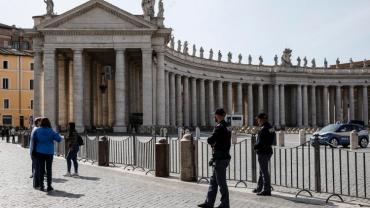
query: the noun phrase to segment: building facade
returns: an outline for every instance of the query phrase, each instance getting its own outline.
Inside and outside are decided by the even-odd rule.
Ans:
[[[123,132],[131,128],[141,126],[196,126],[205,127],[214,125],[213,111],[221,106],[230,114],[244,114],[244,124],[250,126],[254,124],[254,116],[259,112],[266,112],[274,125],[278,127],[292,126],[304,127],[325,125],[332,122],[355,119],[364,121],[368,126],[369,114],[369,86],[370,70],[366,64],[360,67],[355,64],[345,68],[337,67],[317,67],[314,59],[310,67],[306,60],[293,66],[290,59],[290,50],[285,50],[280,64],[275,57],[275,66],[264,65],[261,56],[257,65],[252,64],[252,57],[248,57],[248,63],[244,64],[240,55],[235,63],[230,52],[227,56],[227,61],[223,61],[221,53],[204,57],[204,49],[200,48],[198,54],[196,47],[190,53],[188,43],[179,41],[175,48],[175,41],[171,34],[172,30],[163,26],[163,2],[160,2],[158,15],[154,16],[153,1],[143,2],[143,15],[133,15],[102,0],[91,0],[61,15],[48,14],[34,17],[35,27],[31,32],[35,54],[35,85],[34,112],[35,116],[47,115],[55,126],[65,127],[68,122],[74,121],[79,131],[96,127],[111,127],[117,132]]]

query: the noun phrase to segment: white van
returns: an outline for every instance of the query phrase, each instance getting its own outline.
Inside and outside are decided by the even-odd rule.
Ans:
[[[227,123],[229,127],[242,127],[243,125],[243,115],[227,115],[225,119],[225,120]]]

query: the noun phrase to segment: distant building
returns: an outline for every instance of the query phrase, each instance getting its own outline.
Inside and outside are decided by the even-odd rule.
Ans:
[[[33,105],[33,90],[34,86],[33,79],[33,55],[31,49],[31,40],[23,37],[24,31],[13,26],[8,26],[0,23],[0,126],[29,127],[29,122],[32,117]]]

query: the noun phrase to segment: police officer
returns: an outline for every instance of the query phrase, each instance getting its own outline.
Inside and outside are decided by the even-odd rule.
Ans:
[[[218,187],[220,187],[221,199],[221,204],[217,207],[222,208],[230,208],[229,197],[229,193],[227,184],[226,179],[226,170],[229,164],[231,158],[230,154],[231,138],[231,132],[227,128],[227,124],[224,119],[225,119],[226,113],[223,109],[217,109],[215,113],[215,121],[218,123],[214,129],[212,136],[208,138],[207,142],[212,146],[213,150],[213,154],[210,163],[213,167],[213,174],[210,180],[210,184],[206,200],[203,204],[198,205],[198,207],[209,208],[214,207],[215,202],[218,190]]]
[[[273,153],[272,147],[271,147],[275,138],[275,133],[274,129],[268,121],[268,117],[265,113],[261,113],[256,117],[257,125],[261,128],[258,134],[257,142],[254,147],[257,153],[258,157],[258,161],[260,168],[258,183],[257,188],[252,191],[255,193],[258,195],[265,196],[271,196],[271,181],[268,166],[270,160]]]

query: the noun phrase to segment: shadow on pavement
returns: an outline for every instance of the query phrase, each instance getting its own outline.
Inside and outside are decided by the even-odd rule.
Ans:
[[[51,192],[50,192],[47,194],[48,196],[57,197],[75,198],[80,198],[86,195],[82,194],[76,194],[70,193],[63,191],[59,190],[55,190]]]
[[[68,181],[68,180],[60,178],[53,178],[52,181],[54,183],[64,183]]]
[[[97,177],[95,177],[81,176],[74,178],[76,179],[80,179],[84,180],[97,181],[101,179]]]
[[[291,202],[305,204],[315,205],[328,206],[337,206],[330,202],[327,205],[325,201],[326,200],[322,200],[315,198],[305,197],[301,197],[295,198],[297,197],[291,197],[279,195],[274,195],[274,194],[270,197],[278,198],[291,201]]]

